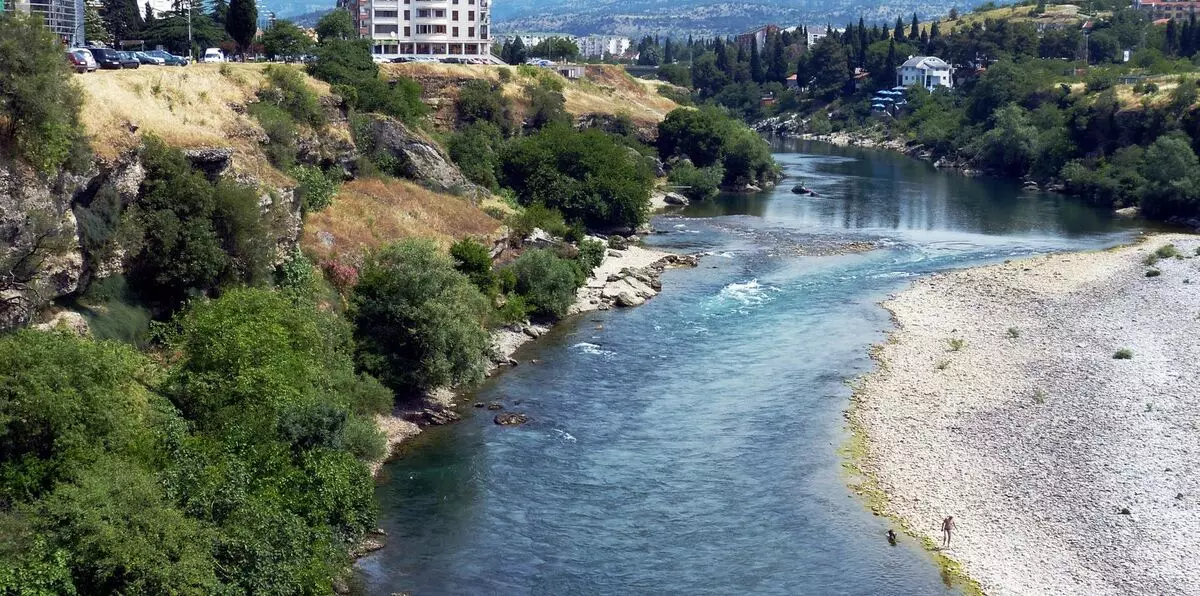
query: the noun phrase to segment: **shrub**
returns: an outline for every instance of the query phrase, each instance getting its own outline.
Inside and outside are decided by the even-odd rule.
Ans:
[[[516,245],[520,245],[535,229],[541,229],[554,237],[563,237],[569,229],[565,223],[562,214],[555,209],[548,208],[540,203],[533,203],[510,215],[505,223],[510,228],[510,238]]]
[[[267,143],[264,149],[267,156],[271,163],[277,167],[283,169],[290,168],[296,161],[297,150],[295,125],[290,115],[282,108],[272,103],[260,102],[249,107],[248,112],[260,123],[267,137]]]
[[[472,382],[482,378],[484,358],[490,348],[490,340],[481,323],[488,311],[486,300],[468,278],[454,269],[454,262],[428,241],[411,240],[388,246],[369,258],[362,271],[351,301],[350,313],[358,343],[357,360],[363,370],[376,376],[387,386],[404,397],[437,386]]]
[[[316,167],[306,166],[300,166],[292,169],[291,174],[298,184],[296,191],[301,198],[303,207],[306,212],[318,212],[331,205],[340,187],[339,182]]]
[[[493,191],[498,189],[497,171],[499,166],[499,150],[503,143],[503,136],[500,129],[490,122],[479,121],[471,124],[460,131],[451,135],[447,147],[451,158],[469,180]]]
[[[951,338],[947,340],[950,351],[960,351],[965,345],[965,341],[959,338]]]
[[[503,93],[502,88],[485,80],[474,79],[468,81],[460,88],[458,98],[455,106],[458,119],[461,124],[469,125],[479,122],[485,122],[493,124],[498,130],[507,132],[511,127],[511,101]]]
[[[5,81],[0,87],[0,160],[9,152],[45,174],[52,174],[62,166],[79,170],[85,165],[88,148],[79,114],[83,102],[82,94],[65,65],[62,46],[51,31],[42,25],[41,18],[0,11],[0,81]]]
[[[680,192],[693,201],[702,201],[716,197],[719,192],[721,183],[724,177],[724,169],[720,165],[716,165],[703,168],[699,168],[685,162],[672,168],[669,174],[669,181],[674,185],[680,186]]]
[[[1009,327],[1006,334],[1008,338],[1013,339],[1019,338],[1021,333],[1019,329],[1015,327]]]
[[[581,221],[590,228],[635,228],[646,220],[649,210],[649,197],[654,175],[640,156],[615,142],[611,136],[596,130],[576,131],[566,127],[554,126],[534,135],[513,141],[503,150],[501,162],[501,183],[515,191],[522,205],[540,203],[559,210],[568,219]]]
[[[266,82],[258,94],[260,100],[276,105],[291,116],[294,121],[316,127],[324,125],[325,117],[321,110],[317,95],[308,85],[299,70],[289,66],[277,64],[269,64],[264,71]]]
[[[451,246],[450,253],[455,263],[455,269],[468,277],[484,295],[489,296],[493,295],[498,291],[497,282],[492,267],[492,262],[488,248],[482,244],[470,238],[464,238]]]
[[[1116,351],[1113,356],[1114,360],[1115,359],[1125,360],[1133,358],[1133,353],[1131,349],[1125,348],[1121,348]]]
[[[299,247],[295,247],[292,252],[284,262],[277,267],[276,274],[276,284],[281,289],[301,296],[312,297],[316,291],[316,275],[312,261],[305,256]]]
[[[1163,259],[1172,258],[1180,256],[1180,252],[1174,244],[1168,244],[1158,248],[1154,253],[1155,256]]]
[[[1161,270],[1154,268],[1149,268],[1145,273],[1145,277],[1157,277],[1161,275]]]
[[[606,253],[606,248],[605,244],[597,240],[589,239],[582,239],[578,245],[579,253],[577,259],[586,274],[590,275],[594,269],[602,264]]]
[[[565,108],[565,99],[560,89],[556,89],[551,85],[540,82],[535,85],[525,85],[525,92],[528,104],[528,109],[526,115],[526,123],[529,128],[539,130],[554,125],[567,125],[571,124],[571,119]]]
[[[526,250],[510,267],[516,279],[515,290],[529,306],[534,314],[552,318],[560,318],[565,315],[575,299],[575,291],[578,286],[574,267],[570,261],[563,259],[546,249]]]
[[[498,75],[500,83],[507,83],[511,81],[513,77],[512,69],[506,67],[498,68]]]
[[[321,43],[316,52],[316,59],[307,66],[309,74],[332,85],[348,103],[360,111],[386,114],[407,122],[414,122],[429,111],[421,99],[421,86],[412,80],[401,76],[390,84],[380,79],[378,66],[372,60],[369,42],[365,40],[330,39]],[[353,88],[353,94],[346,91]]]

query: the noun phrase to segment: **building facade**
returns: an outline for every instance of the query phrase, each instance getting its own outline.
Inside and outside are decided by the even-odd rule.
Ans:
[[[41,16],[47,28],[54,32],[65,45],[72,46],[82,46],[85,42],[84,35],[84,0],[15,0],[0,0],[0,12],[10,12],[14,11]]]
[[[491,0],[349,0],[341,4],[350,11],[361,37],[371,40],[372,54],[383,57],[482,58],[490,60],[492,44],[490,10]]]
[[[756,28],[738,35],[735,42],[743,49],[748,51],[755,43],[760,53],[765,50],[766,41],[769,36],[778,34],[781,29],[775,25],[768,24]]]
[[[591,35],[584,37],[572,38],[579,48],[581,55],[588,58],[603,58],[607,56],[620,56],[626,53],[632,45],[632,39],[625,37],[606,35]]]
[[[1134,8],[1147,14],[1152,20],[1173,18],[1179,20],[1188,19],[1194,12],[1200,17],[1200,0],[1132,0]]]
[[[947,63],[938,57],[926,56],[912,56],[897,68],[897,75],[896,82],[898,86],[908,87],[916,85],[920,85],[931,91],[936,87],[941,86],[949,88],[953,88],[953,75],[954,69]]]

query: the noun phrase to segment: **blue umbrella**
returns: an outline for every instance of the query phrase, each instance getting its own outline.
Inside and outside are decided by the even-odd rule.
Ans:
[[[898,91],[902,92],[906,90],[906,87],[902,86],[897,86],[892,88],[893,91]]]
[[[878,103],[877,103],[870,106],[874,109],[881,109],[879,110],[885,109],[885,105]]]

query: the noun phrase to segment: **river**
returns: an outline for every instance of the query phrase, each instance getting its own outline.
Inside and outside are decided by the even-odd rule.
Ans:
[[[425,432],[386,468],[377,493],[389,545],[358,562],[366,593],[462,594],[955,594],[929,555],[906,536],[894,547],[884,539],[890,521],[872,515],[847,486],[840,449],[848,438],[843,416],[850,392],[847,381],[871,369],[868,346],[883,340],[891,322],[878,302],[918,275],[1044,252],[1104,247],[1125,241],[1142,228],[1140,222],[1115,219],[1064,197],[1024,191],[1005,181],[966,178],[893,153],[781,140],[777,156],[789,177],[776,192],[753,197],[728,196],[655,219],[656,233],[646,243],[682,252],[706,252],[698,269],[668,271],[662,294],[642,307],[586,315],[568,322],[517,355],[525,363],[492,379],[467,401],[497,401],[534,419],[523,427],[496,427],[489,412],[472,410],[461,423]],[[866,253],[814,256],[813,249],[850,241],[872,241],[878,247]],[[801,198],[789,192],[799,177],[818,195]]]

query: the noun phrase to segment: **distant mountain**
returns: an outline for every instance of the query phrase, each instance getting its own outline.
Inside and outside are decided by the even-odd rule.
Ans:
[[[922,19],[947,14],[952,6],[964,10],[982,2],[969,0],[958,2],[953,0],[751,0],[736,2],[725,0],[493,0],[493,19],[497,33],[514,32],[558,32],[582,35],[598,33],[632,36],[649,34],[706,36],[735,34],[763,24],[822,26],[828,24],[840,27],[862,16],[869,23],[893,23],[897,15],[908,21],[915,11]]]

